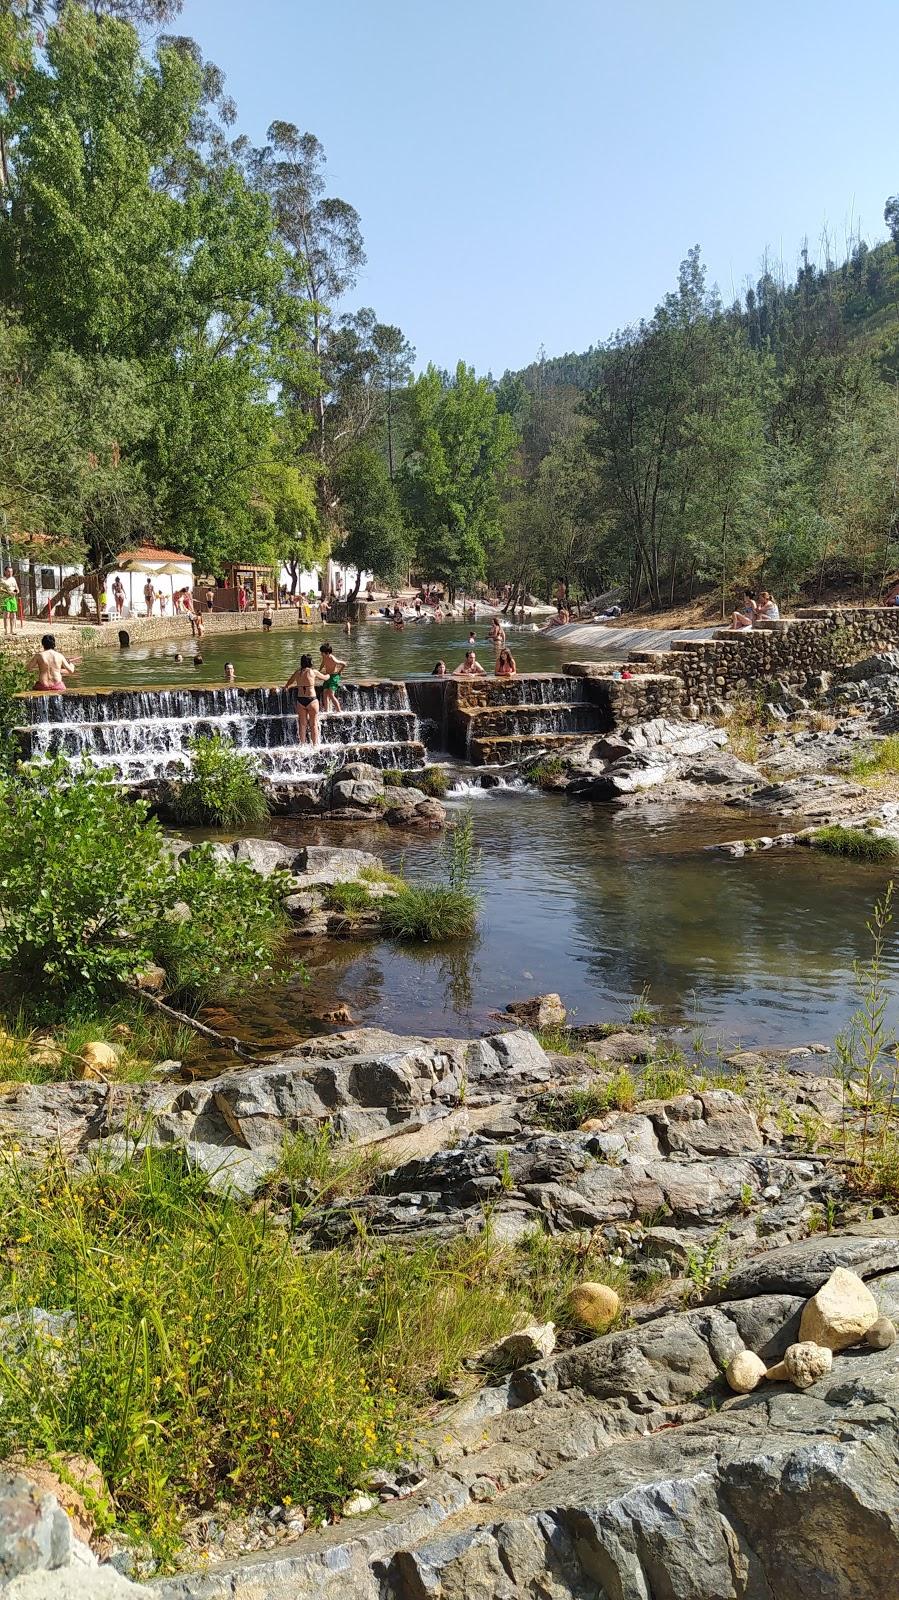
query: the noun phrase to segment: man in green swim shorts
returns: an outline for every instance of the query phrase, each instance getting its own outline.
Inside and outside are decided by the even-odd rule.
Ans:
[[[19,601],[19,586],[11,566],[7,565],[4,570],[4,575],[0,582],[0,609],[3,615],[3,628],[4,634],[13,634],[18,617]]]
[[[320,647],[320,670],[327,675],[320,694],[320,708],[322,712],[342,710],[335,692],[340,686],[342,671],[346,669],[347,662],[335,658],[330,643],[323,643]]]

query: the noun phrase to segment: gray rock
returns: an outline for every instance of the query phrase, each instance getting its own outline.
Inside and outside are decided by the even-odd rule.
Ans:
[[[69,1518],[52,1495],[42,1491],[21,1475],[6,1474],[0,1481],[0,1579],[4,1584],[22,1574],[52,1570],[64,1566],[71,1560],[74,1540]]]
[[[298,853],[296,848],[275,841],[256,838],[248,838],[238,841],[234,848],[234,858],[239,862],[245,862],[263,877],[270,877],[276,870],[293,871],[297,863]]]

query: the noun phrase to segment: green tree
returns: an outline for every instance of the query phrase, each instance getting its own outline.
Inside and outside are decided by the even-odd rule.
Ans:
[[[462,585],[472,585],[484,576],[488,552],[501,534],[501,491],[506,481],[517,438],[509,416],[499,411],[493,385],[460,361],[452,377],[443,376],[432,364],[407,391],[409,448],[397,481],[407,523],[415,534],[418,563],[424,573],[445,582],[451,595]]]
[[[337,478],[343,536],[335,549],[340,561],[355,566],[357,574],[354,587],[348,598],[352,603],[357,599],[363,571],[369,570],[390,583],[401,576],[409,558],[409,543],[396,492],[383,457],[371,447],[357,444],[342,460]]]

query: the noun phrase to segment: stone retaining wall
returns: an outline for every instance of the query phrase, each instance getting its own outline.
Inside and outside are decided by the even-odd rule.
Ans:
[[[615,696],[620,710],[615,722],[640,718],[623,714],[631,705],[643,715],[675,715],[697,717],[715,713],[724,702],[757,697],[774,680],[802,690],[808,678],[884,649],[899,649],[899,606],[841,609],[805,608],[792,617],[741,632],[721,631],[709,640],[679,640],[667,651],[631,651],[627,659],[634,678],[622,682],[606,677],[614,668],[598,663],[567,663],[563,671],[590,679],[590,696]],[[645,679],[645,686],[637,690],[634,685]]]

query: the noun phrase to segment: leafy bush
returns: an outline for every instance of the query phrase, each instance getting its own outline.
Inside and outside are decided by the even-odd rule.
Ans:
[[[0,832],[0,973],[33,1010],[60,1011],[104,1002],[151,960],[162,961],[176,989],[200,997],[222,992],[266,969],[283,920],[281,876],[264,879],[244,863],[218,864],[209,845],[192,850],[179,865],[166,849],[162,832],[142,801],[130,802],[106,774],[87,767],[77,776],[63,761],[44,766],[32,765],[0,777],[4,825]],[[176,906],[186,901],[191,916],[180,921]]]
[[[269,974],[287,923],[282,901],[290,886],[287,874],[275,873],[265,878],[245,862],[218,863],[212,843],[195,847],[182,857],[173,880],[175,898],[190,907],[190,919],[167,915],[155,923],[151,933],[153,956],[167,971],[172,991],[196,1000],[211,996],[224,997],[247,983],[257,981]]]
[[[187,826],[208,826],[232,829],[258,825],[269,818],[269,806],[251,757],[239,753],[232,741],[217,735],[205,736],[199,735],[190,742],[190,774],[170,785],[170,805],[176,821]]]
[[[867,829],[833,824],[820,828],[810,835],[809,842],[813,848],[857,861],[879,862],[893,860],[899,855],[899,842],[889,837],[877,835]]]
[[[106,773],[88,769],[74,778],[65,762],[60,761],[41,767],[33,765],[0,778],[0,801],[5,822],[0,832],[0,971],[9,975],[19,990],[61,998],[77,995],[106,996],[151,959],[150,931],[167,898],[173,871],[158,825],[148,817],[146,805],[127,801]]]
[[[14,731],[21,721],[21,707],[14,697],[29,686],[30,679],[23,662],[0,653],[0,769],[9,770],[15,765],[17,750]]]

